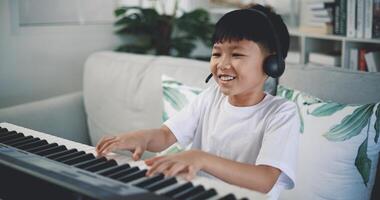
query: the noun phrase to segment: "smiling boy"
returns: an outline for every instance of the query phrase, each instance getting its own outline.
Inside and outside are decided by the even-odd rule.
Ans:
[[[175,116],[166,121],[161,128],[142,130],[126,133],[113,137],[105,137],[97,144],[97,152],[101,155],[117,149],[124,149],[132,151],[134,160],[139,159],[145,150],[156,152],[162,151],[176,142],[184,146],[192,143],[191,150],[171,155],[156,157],[144,161],[150,167],[147,174],[163,173],[167,176],[174,176],[180,174],[190,180],[197,174],[205,173],[225,182],[268,194],[273,198],[277,198],[283,188],[290,189],[294,187],[295,181],[295,168],[298,148],[299,122],[295,104],[279,97],[273,96],[263,91],[265,81],[268,77],[264,69],[268,56],[278,53],[273,35],[277,33],[282,59],[286,57],[289,45],[289,34],[285,25],[280,17],[268,9],[258,5],[253,7],[256,11],[245,9],[233,11],[223,16],[216,25],[213,40],[212,56],[210,62],[210,69],[217,84],[210,87],[201,93],[198,97]]]

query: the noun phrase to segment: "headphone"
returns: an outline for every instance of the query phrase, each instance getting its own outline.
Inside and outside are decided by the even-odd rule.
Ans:
[[[272,33],[275,45],[275,47],[276,53],[265,58],[263,65],[263,69],[266,74],[271,77],[276,79],[282,75],[285,69],[285,63],[283,55],[281,50],[282,50],[279,38],[277,34],[273,24],[268,15],[263,12],[259,10],[254,8],[249,8],[251,9],[245,9],[251,11],[260,15],[264,17],[266,21],[267,21]],[[207,84],[213,75],[212,72],[206,79],[205,81]]]

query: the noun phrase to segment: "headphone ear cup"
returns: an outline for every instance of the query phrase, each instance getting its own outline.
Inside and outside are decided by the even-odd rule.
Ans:
[[[264,72],[269,76],[273,78],[277,78],[281,76],[283,73],[285,69],[285,64],[283,59],[280,59],[279,63],[277,55],[271,55],[267,57],[264,62]]]

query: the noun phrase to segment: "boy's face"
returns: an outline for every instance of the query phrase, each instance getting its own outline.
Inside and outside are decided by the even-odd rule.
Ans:
[[[263,70],[263,61],[266,56],[257,43],[246,39],[238,41],[225,41],[221,43],[215,43],[212,50],[212,54],[210,62],[211,71],[214,78],[220,87],[222,92],[229,97],[239,97],[248,98],[256,94],[260,94],[257,92],[263,92],[263,87],[267,76]]]

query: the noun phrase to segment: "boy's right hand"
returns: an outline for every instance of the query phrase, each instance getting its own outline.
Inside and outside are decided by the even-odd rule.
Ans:
[[[96,147],[96,151],[99,156],[104,155],[112,151],[117,150],[128,150],[132,152],[133,154],[132,158],[136,161],[140,159],[142,154],[143,154],[147,147],[147,140],[144,135],[145,134],[141,131],[137,131],[133,132],[130,132],[118,135],[119,136],[108,136],[101,138]]]

